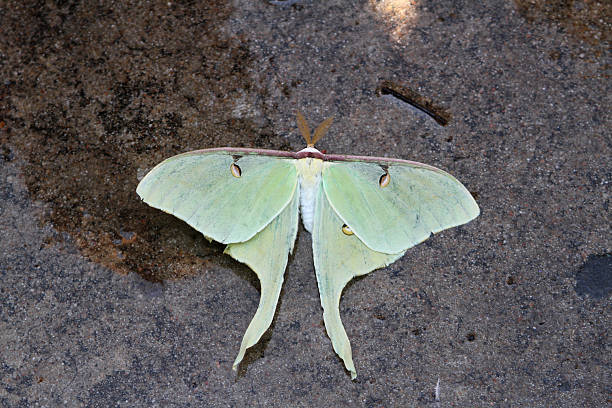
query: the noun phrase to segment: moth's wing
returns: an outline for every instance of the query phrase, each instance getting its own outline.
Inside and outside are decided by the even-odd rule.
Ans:
[[[479,208],[472,196],[464,186],[451,175],[437,168],[414,162],[397,163],[344,161],[345,162],[328,162],[322,176],[323,188],[333,208],[338,215],[367,246],[373,250],[386,253],[399,253],[425,240],[433,233],[469,222],[479,214]],[[391,180],[387,186],[381,187],[379,180],[387,170]]]
[[[272,322],[280,293],[284,274],[288,259],[288,255],[292,252],[298,226],[299,189],[296,189],[292,199],[279,215],[262,230],[247,242],[230,244],[226,247],[225,252],[237,260],[246,264],[257,274],[261,285],[261,290],[259,306],[243,338],[238,355],[233,365],[234,371],[244,357],[246,349],[256,344]]]
[[[253,155],[238,157],[228,152],[195,152],[175,156],[161,163],[148,173],[138,186],[137,192],[146,203],[176,216],[186,222],[209,238],[229,244],[224,252],[253,268],[261,283],[260,304],[244,336],[234,368],[240,363],[247,348],[257,343],[272,321],[278,299],[289,254],[292,250],[297,231],[299,194],[297,186],[297,172],[292,159]],[[240,177],[235,177],[231,170],[232,163],[240,168]]]
[[[297,185],[297,172],[292,159],[258,155],[245,155],[238,157],[235,153],[214,151],[186,153],[169,158],[155,167],[142,179],[137,188],[137,192],[146,203],[173,215],[183,220],[210,239],[226,244],[247,241],[276,218],[292,199]],[[233,163],[241,169],[241,177],[235,177],[230,168]]]
[[[373,251],[369,248],[355,235],[346,235],[342,230],[344,222],[334,210],[322,188],[317,193],[312,235],[314,263],[323,310],[325,326],[335,351],[343,360],[346,368],[350,371],[352,380],[356,377],[356,371],[353,363],[350,343],[341,321],[339,310],[339,304],[342,291],[345,286],[353,277],[365,274],[373,270],[390,264],[403,255],[404,251],[394,254],[390,254]]]

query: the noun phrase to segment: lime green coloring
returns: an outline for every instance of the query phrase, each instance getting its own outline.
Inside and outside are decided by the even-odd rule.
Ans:
[[[323,154],[313,147],[332,121],[325,121],[315,132],[312,139],[303,117],[297,120],[309,146],[297,153],[252,149],[220,148],[195,151],[171,157],[153,168],[138,184],[137,193],[148,204],[178,217],[210,239],[227,244],[225,253],[249,266],[257,275],[261,284],[260,304],[246,331],[233,367],[237,368],[248,348],[256,344],[271,324],[279,297],[287,262],[295,241],[300,212],[305,229],[312,234],[313,256],[326,329],[334,350],[342,359],[352,378],[356,377],[350,343],[340,318],[339,305],[342,290],[352,278],[389,265],[402,256],[406,250],[442,230],[466,223],[478,216],[479,208],[469,191],[451,175],[439,169],[420,163],[395,159]]]

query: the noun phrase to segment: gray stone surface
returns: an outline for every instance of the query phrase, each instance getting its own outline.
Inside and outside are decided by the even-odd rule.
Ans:
[[[611,174],[609,7],[602,2],[536,3],[493,1],[304,1],[288,6],[276,1],[200,2],[65,2],[5,1],[0,6],[0,231],[0,407],[87,407],[398,406],[603,407],[612,402],[610,256],[610,182]],[[294,150],[304,147],[294,123],[298,108],[314,124],[333,114],[335,123],[318,147],[329,152],[396,157],[429,163],[455,174],[476,196],[483,214],[470,224],[441,233],[411,250],[395,264],[352,282],[342,295],[341,312],[353,349],[359,378],[351,382],[325,333],[311,257],[310,236],[300,228],[273,326],[235,374],[230,367],[258,300],[258,283],[248,268],[222,255],[223,246],[207,242],[182,222],[140,203],[134,191],[139,177],[163,158],[187,150],[225,145]],[[390,96],[376,93],[382,81],[394,81],[426,96],[452,114],[446,127]]]

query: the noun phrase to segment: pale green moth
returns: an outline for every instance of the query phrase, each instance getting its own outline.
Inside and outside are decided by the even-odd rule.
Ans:
[[[400,258],[407,249],[425,240],[433,233],[466,223],[478,216],[479,207],[467,189],[450,174],[429,165],[399,159],[325,154],[314,148],[314,144],[322,137],[331,123],[331,118],[322,123],[312,136],[304,118],[298,112],[298,126],[308,146],[297,153],[269,150],[234,148],[216,148],[192,151],[169,158],[156,166],[138,183],[137,192],[146,203],[182,219],[209,239],[228,244],[224,252],[255,270],[261,284],[261,293],[259,306],[245,333],[233,369],[237,368],[248,348],[256,344],[272,322],[280,292],[286,265],[296,237],[299,212],[306,230],[312,234],[314,264],[323,310],[324,323],[335,351],[342,359],[352,378],[356,377],[349,340],[340,319],[339,302],[343,288],[354,277],[388,265]]]

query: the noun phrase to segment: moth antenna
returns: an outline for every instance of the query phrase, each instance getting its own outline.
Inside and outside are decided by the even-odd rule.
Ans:
[[[329,117],[318,126],[315,131],[312,140],[312,145],[316,144],[325,134],[333,121],[334,117]]]
[[[313,147],[314,143],[311,138],[310,134],[310,130],[308,125],[303,115],[298,111],[297,112],[297,124],[301,134],[307,143],[307,147]]]

